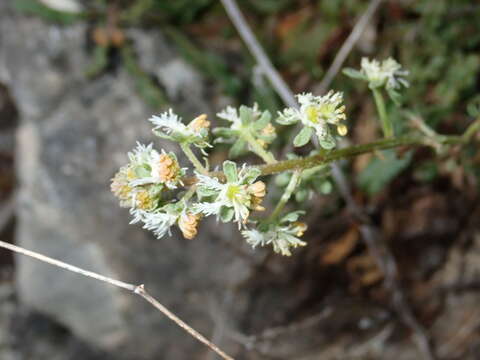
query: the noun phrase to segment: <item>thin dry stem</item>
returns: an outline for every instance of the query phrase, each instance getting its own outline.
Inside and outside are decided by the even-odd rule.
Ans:
[[[191,335],[192,336],[215,352],[225,360],[233,360],[233,358],[227,354],[210,341],[179,318],[164,306],[146,291],[144,285],[136,285],[113,279],[75,266],[52,258],[41,254],[0,240],[0,246],[11,251],[22,254],[57,267],[106,283],[110,284],[114,286],[128,290],[140,296],[162,313]]]
[[[297,105],[296,101],[288,86],[278,73],[250,28],[245,19],[235,0],[221,0],[222,3],[228,15],[243,39],[246,45],[255,58],[257,62],[275,90],[282,99],[285,104],[292,107],[296,107]]]
[[[366,10],[359,19],[348,37],[345,41],[335,57],[335,58],[319,85],[314,91],[320,93],[325,93],[333,80],[340,70],[351,51],[365,30],[371,18],[383,0],[372,0]]]

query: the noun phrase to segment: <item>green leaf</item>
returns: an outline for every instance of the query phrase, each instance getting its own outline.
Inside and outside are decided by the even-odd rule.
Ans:
[[[302,189],[300,189],[295,192],[295,200],[300,203],[306,201],[309,194],[309,190],[304,188]]]
[[[225,206],[221,208],[220,213],[220,217],[221,221],[225,223],[228,222],[232,221],[234,214],[234,210],[233,208],[225,207]]]
[[[237,165],[233,162],[228,160],[223,162],[223,170],[228,182],[234,182],[238,181]]]
[[[299,210],[286,214],[280,221],[281,223],[288,222],[292,222],[297,221],[300,215],[304,215],[305,213],[305,211]]]
[[[392,101],[394,102],[396,106],[401,106],[402,102],[402,97],[400,93],[394,89],[392,88],[387,88],[387,92]]]
[[[203,198],[213,196],[218,194],[218,190],[210,189],[203,187],[197,187],[197,196],[198,194],[199,198]]]
[[[321,147],[327,150],[330,150],[336,147],[336,142],[332,135],[330,134],[328,134],[323,137],[324,138],[319,138],[319,143]]]
[[[330,194],[333,188],[333,186],[331,182],[327,180],[326,180],[322,182],[321,181],[319,189],[321,193],[327,195],[325,194]]]
[[[304,127],[296,136],[293,141],[294,146],[297,147],[303,146],[309,142],[313,133],[313,129],[309,127]]]
[[[242,105],[239,109],[239,114],[242,124],[246,125],[251,123],[253,120],[253,110],[250,108],[246,106]]]
[[[271,120],[271,115],[269,111],[264,111],[262,114],[262,115],[259,120],[255,121],[253,125],[253,129],[259,131],[265,128]]]
[[[243,180],[244,181],[241,182],[250,184],[253,183],[261,174],[261,170],[256,167],[252,167],[252,166],[245,169],[245,173],[241,176]]]
[[[229,157],[232,158],[236,158],[244,154],[246,149],[246,141],[240,138],[233,144],[229,151]]]
[[[351,78],[355,79],[366,80],[366,77],[359,71],[352,68],[344,68],[342,71],[343,74]]]
[[[280,187],[284,187],[288,185],[289,182],[292,175],[290,174],[292,173],[285,172],[280,174],[275,177],[275,184]]]
[[[360,187],[370,195],[373,195],[379,192],[403,170],[410,164],[412,156],[412,152],[409,152],[401,158],[397,157],[395,150],[386,150],[381,152],[382,154],[382,158],[376,156],[359,175],[357,180]]]

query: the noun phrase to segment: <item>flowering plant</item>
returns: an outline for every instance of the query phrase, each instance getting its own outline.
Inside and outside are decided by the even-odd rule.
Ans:
[[[394,137],[393,126],[388,116],[386,105],[380,90],[384,88],[394,102],[399,103],[399,89],[409,86],[405,78],[408,73],[392,58],[382,61],[362,59],[361,70],[346,69],[345,73],[351,77],[367,81],[373,93],[385,139],[372,143],[337,149],[336,137],[347,135],[346,112],[342,93],[331,91],[321,97],[307,93],[297,94],[298,106],[287,108],[279,112],[276,122],[282,125],[301,124],[301,130],[293,139],[294,147],[306,146],[312,139],[318,140],[319,148],[312,150],[309,156],[301,157],[293,153],[287,154],[287,160],[277,160],[272,150],[277,134],[270,112],[260,110],[256,103],[253,107],[241,106],[237,109],[229,106],[216,115],[228,124],[210,131],[210,123],[204,113],[186,124],[171,110],[150,118],[154,135],[178,143],[187,159],[192,163],[193,169],[182,167],[183,158],[179,158],[175,153],[155,150],[152,144],[144,145],[138,143],[135,149],[128,154],[129,163],[121,168],[112,180],[111,190],[120,201],[121,206],[130,208],[133,219],[130,223],[142,223],[144,228],[150,230],[159,238],[171,233],[172,227],[178,227],[185,238],[192,239],[197,235],[199,223],[204,217],[213,216],[225,223],[234,222],[241,231],[241,235],[253,248],[271,246],[274,252],[287,256],[291,255],[291,249],[307,245],[301,238],[308,226],[298,219],[305,213],[297,210],[283,213],[293,195],[299,203],[313,197],[315,193],[329,193],[333,188],[328,178],[330,174],[329,162],[371,151],[376,151],[404,145],[420,145],[433,146],[436,150],[455,144],[467,143],[480,126],[477,121],[461,136],[451,136],[439,135],[424,124],[420,127],[424,136],[420,137],[416,133],[406,137]],[[231,145],[229,156],[235,158],[250,152],[260,157],[266,164],[260,165],[238,165],[230,160],[224,161],[220,170],[210,168],[207,150],[217,143],[226,143]],[[259,178],[278,173],[275,183],[282,193],[274,209],[268,214],[264,200],[267,194],[267,185]],[[201,161],[191,147],[198,148],[203,156]]]

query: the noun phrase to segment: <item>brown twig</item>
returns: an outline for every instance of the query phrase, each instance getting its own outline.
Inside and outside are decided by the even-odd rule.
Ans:
[[[359,19],[351,32],[336,55],[331,65],[324,76],[320,84],[316,87],[314,91],[321,94],[326,92],[333,80],[340,70],[351,51],[365,30],[371,18],[383,0],[372,0],[366,10]]]
[[[187,332],[192,336],[215,352],[225,360],[233,360],[233,358],[227,354],[206,338],[178,317],[164,306],[146,291],[144,285],[136,285],[113,279],[75,266],[52,258],[33,251],[28,250],[23,248],[0,240],[0,246],[11,251],[31,257],[38,260],[63,269],[115,286],[133,292],[141,297]]]

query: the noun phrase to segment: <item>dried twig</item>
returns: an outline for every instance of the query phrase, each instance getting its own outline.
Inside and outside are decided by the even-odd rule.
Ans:
[[[237,4],[235,0],[221,0],[222,3],[227,13],[237,29],[249,50],[252,54],[264,73],[271,83],[273,87],[286,105],[293,107],[297,106],[296,100],[288,86],[276,70],[260,44],[251,30]]]
[[[422,353],[425,359],[432,360],[436,358],[432,343],[426,331],[415,317],[407,301],[399,282],[396,261],[388,248],[377,235],[368,214],[360,207],[355,202],[348,184],[341,170],[336,164],[332,164],[332,175],[336,184],[350,211],[361,224],[360,228],[362,236],[378,265],[383,271],[385,275],[385,284],[392,294],[392,303],[406,325],[414,332],[417,345]],[[235,0],[221,0],[230,18],[237,30],[270,81],[274,89],[288,106],[297,107],[292,91],[285,83],[267,58],[265,53],[250,29],[238,7]],[[351,34],[342,48],[342,54],[338,54],[330,71],[332,78],[336,74],[374,12],[382,0],[372,0],[366,12],[360,19],[354,29],[355,34]],[[323,83],[329,84],[331,80],[324,79]]]
[[[335,77],[340,70],[343,64],[357,42],[365,30],[371,18],[383,0],[371,0],[369,6],[359,19],[351,32],[336,55],[334,60],[324,76],[320,84],[316,87],[315,92],[320,94],[325,93],[328,88]]]
[[[63,269],[100,281],[105,282],[111,285],[128,290],[140,296],[162,313],[186,331],[192,336],[215,352],[225,360],[233,360],[233,358],[227,354],[190,326],[165,307],[157,300],[146,291],[144,285],[137,285],[128,283],[110,278],[69,264],[49,257],[0,240],[0,246],[11,251],[22,254]]]

